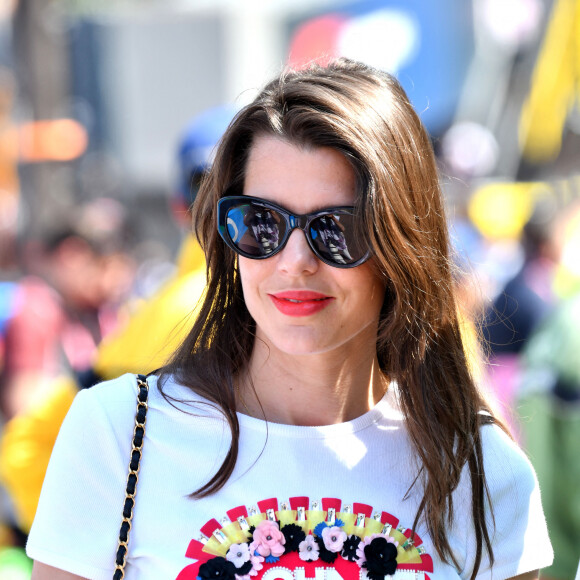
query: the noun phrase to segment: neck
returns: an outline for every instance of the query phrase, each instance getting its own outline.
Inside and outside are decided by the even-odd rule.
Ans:
[[[352,420],[367,412],[383,397],[388,385],[387,378],[379,369],[376,353],[364,356],[340,353],[325,353],[314,355],[289,355],[277,351],[271,344],[267,345],[258,340],[247,368],[238,378],[238,410],[242,413],[277,423],[311,426],[329,425]]]

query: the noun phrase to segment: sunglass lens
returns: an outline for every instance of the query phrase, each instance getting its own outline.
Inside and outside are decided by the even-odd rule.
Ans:
[[[242,255],[249,257],[258,257],[267,256],[276,250],[284,237],[285,227],[285,220],[273,209],[253,203],[242,203],[228,209],[226,223],[229,236]]]
[[[328,262],[339,266],[353,264],[362,259],[366,254],[366,246],[360,233],[353,215],[346,213],[337,213],[335,214],[326,214],[314,220],[310,225],[310,236],[318,254]]]

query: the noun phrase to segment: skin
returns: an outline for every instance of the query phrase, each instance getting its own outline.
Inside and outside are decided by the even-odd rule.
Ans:
[[[35,560],[31,580],[88,580],[83,577],[43,564]]]
[[[312,252],[302,231],[296,230],[291,235],[284,250],[266,260],[239,259],[239,267],[246,304],[256,322],[256,343],[246,370],[238,378],[240,412],[287,424],[320,425],[347,421],[368,411],[384,394],[388,381],[379,371],[375,350],[377,327],[384,289],[370,261],[356,268],[340,269],[325,265]],[[272,137],[261,137],[255,142],[248,161],[244,193],[271,200],[300,215],[328,207],[354,204],[355,184],[352,167],[339,153],[330,149],[303,149]],[[331,298],[326,308],[307,317],[290,317],[278,311],[268,295],[289,290],[306,290],[318,292]],[[81,577],[35,562],[31,580],[83,580]],[[538,570],[515,577],[519,580],[538,580]]]
[[[241,397],[240,411],[276,422],[301,425],[322,425],[348,421],[368,411],[384,394],[387,382],[378,370],[375,346],[379,316],[384,296],[384,288],[370,260],[356,268],[342,269],[323,264],[312,252],[302,231],[294,229],[283,251],[264,261],[239,257],[239,268],[246,304],[256,323],[256,343],[246,371],[239,378]],[[331,207],[355,204],[355,175],[348,161],[337,151],[326,148],[310,149],[300,148],[274,137],[265,136],[257,139],[250,153],[246,170],[244,193],[272,201],[297,214],[303,214]],[[330,298],[326,308],[309,316],[293,317],[280,313],[270,296],[284,291],[316,291]]]

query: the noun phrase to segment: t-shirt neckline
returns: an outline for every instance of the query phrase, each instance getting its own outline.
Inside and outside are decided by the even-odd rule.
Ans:
[[[312,438],[333,436],[358,432],[384,420],[388,416],[399,412],[394,409],[394,392],[397,386],[391,382],[387,391],[374,407],[356,418],[349,421],[329,425],[307,426],[269,422],[238,412],[237,416],[241,428],[266,432],[270,435],[278,435],[282,436]]]

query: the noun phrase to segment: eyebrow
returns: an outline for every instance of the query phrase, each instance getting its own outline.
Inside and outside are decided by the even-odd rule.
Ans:
[[[283,205],[275,201],[270,200],[263,198],[258,195],[248,194],[243,194],[239,197],[248,197],[252,200],[257,201],[268,204],[278,207],[282,209],[288,213],[294,216],[307,216],[318,213],[323,212],[330,212],[337,209],[349,209],[354,210],[356,205],[341,205],[327,206],[304,213],[297,213],[287,208]]]

